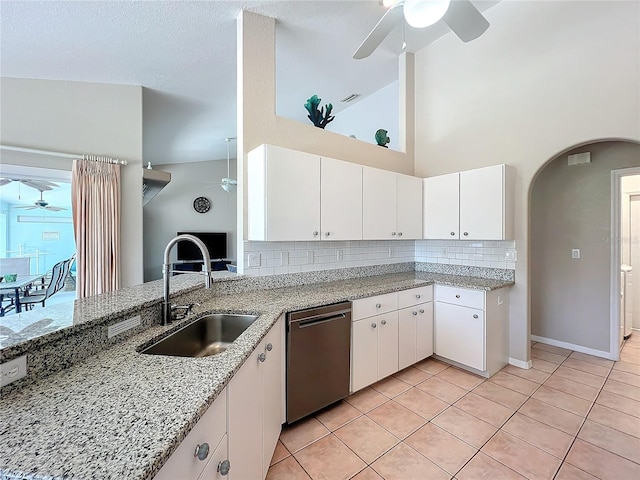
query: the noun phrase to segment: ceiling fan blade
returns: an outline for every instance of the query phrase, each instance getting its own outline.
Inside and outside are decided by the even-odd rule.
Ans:
[[[40,191],[47,191],[51,190],[55,187],[60,187],[55,183],[44,180],[20,179],[19,181],[23,184],[32,188],[36,189]]]
[[[488,28],[490,24],[486,19],[473,5],[469,0],[453,0],[443,18],[445,22],[458,37],[465,43],[474,40],[483,34]]]
[[[403,16],[403,2],[397,2],[385,13],[359,47],[353,55],[353,59],[363,59],[371,55],[387,36],[400,22],[404,21]]]
[[[7,179],[4,178],[0,179],[0,186],[3,186],[12,182],[12,180],[11,179]]]
[[[56,211],[54,212],[67,210],[67,208],[61,207],[51,206],[47,206],[45,207],[41,207],[44,208],[45,210],[52,211]]]

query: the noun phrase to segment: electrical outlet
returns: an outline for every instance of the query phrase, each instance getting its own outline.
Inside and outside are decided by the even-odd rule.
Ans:
[[[285,266],[289,264],[289,252],[281,252],[280,255],[280,266]]]
[[[249,253],[248,256],[248,261],[249,267],[260,267],[261,263],[261,257],[260,253]]]
[[[393,252],[392,247],[389,247],[388,252],[388,258],[392,258],[393,254]]]
[[[108,338],[111,338],[119,334],[129,330],[138,326],[141,324],[141,317],[142,316],[138,315],[108,327]]]
[[[314,254],[312,250],[308,250],[310,251],[307,251],[307,264],[313,264],[314,262]]]
[[[336,257],[337,261],[339,261],[343,260],[343,251],[338,249],[336,252]]]
[[[572,259],[580,259],[581,257],[581,253],[580,249],[572,249],[571,255],[572,253]]]
[[[517,251],[515,250],[507,250],[505,253],[505,261],[508,261],[513,262],[517,261]]]
[[[27,370],[26,355],[22,356],[1,364],[0,365],[0,387],[5,386],[17,380],[26,376]]]

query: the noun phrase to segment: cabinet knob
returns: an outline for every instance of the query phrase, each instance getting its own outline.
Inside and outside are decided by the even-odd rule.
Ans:
[[[425,312],[424,309],[420,309],[419,312],[419,313],[423,314]]]
[[[265,353],[261,353],[260,355],[259,353],[258,360],[261,362],[265,362],[266,358],[266,354]]]
[[[451,237],[452,236],[455,236],[455,232],[451,231],[453,232],[450,232]]]
[[[374,328],[378,327],[377,326],[376,323],[371,323],[371,327]]]
[[[457,294],[454,296],[459,299],[461,297],[459,296],[461,295]]]
[[[225,460],[218,463],[217,471],[223,476],[225,476],[229,473],[230,469],[230,464],[229,460]]]
[[[402,232],[398,232],[397,236],[398,234],[398,236],[402,236]]]
[[[377,308],[381,308],[381,304],[379,303],[378,303],[374,306]]]
[[[420,294],[416,294],[415,296],[418,300],[419,298],[420,300],[421,296]]]
[[[330,232],[328,230],[325,234],[326,236],[330,236]]]
[[[204,461],[208,456],[210,448],[207,442],[202,444],[200,444],[196,445],[195,451],[194,453],[194,457],[197,457],[200,461]]]
[[[319,232],[317,231],[313,231],[313,236],[318,236]]]
[[[266,348],[266,351],[272,351],[273,347],[274,346],[270,343],[268,343],[265,348]]]
[[[478,317],[477,313],[476,315],[475,313],[473,316],[474,319],[477,319]]]
[[[468,236],[468,232],[464,232],[463,234],[464,236]]]
[[[386,323],[386,320],[381,320],[381,324],[384,325],[386,325],[387,321]]]
[[[396,235],[396,232],[392,232],[391,235],[394,236]]]
[[[412,313],[415,317],[417,315],[417,311],[413,311]]]

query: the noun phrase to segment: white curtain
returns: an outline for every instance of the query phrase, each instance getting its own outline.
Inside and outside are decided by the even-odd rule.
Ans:
[[[120,285],[120,238],[121,194],[120,165],[86,160],[74,160],[72,174],[72,198],[73,220],[76,244],[77,297],[82,298],[118,289]]]

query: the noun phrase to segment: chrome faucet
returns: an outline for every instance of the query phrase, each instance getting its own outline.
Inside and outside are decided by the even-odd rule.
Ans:
[[[204,262],[205,288],[209,289],[211,286],[211,262],[209,253],[204,243],[198,238],[192,235],[185,234],[177,236],[170,240],[166,247],[164,252],[163,275],[163,292],[164,296],[163,305],[162,325],[167,325],[172,319],[172,306],[169,300],[170,282],[171,273],[170,254],[172,247],[180,241],[190,241],[196,245],[201,251]]]

